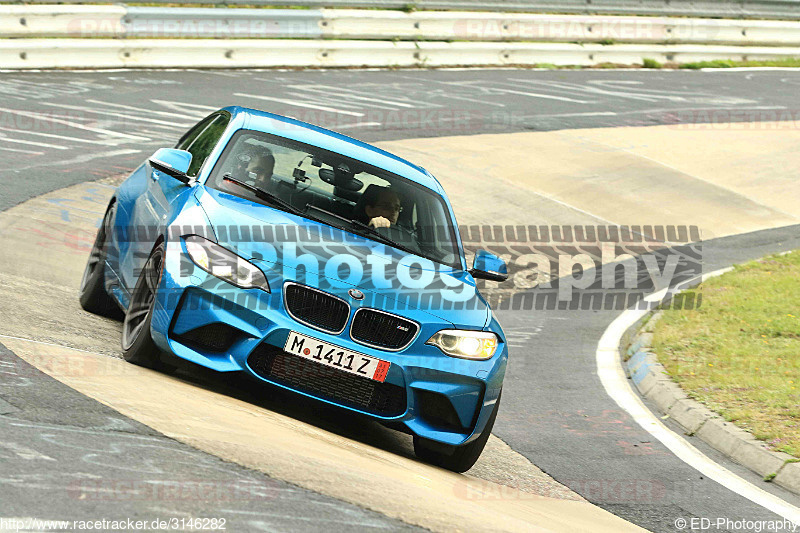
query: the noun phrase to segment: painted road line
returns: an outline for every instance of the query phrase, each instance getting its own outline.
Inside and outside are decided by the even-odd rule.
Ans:
[[[186,119],[186,113],[182,114],[170,112],[147,109],[131,106],[110,102],[91,99],[87,99],[86,102],[101,105],[134,111],[138,111],[150,115],[156,115],[168,117],[172,117]]]
[[[609,96],[653,102],[660,100],[665,100],[674,101],[675,97],[664,95],[647,95],[617,90],[611,90],[600,87],[595,87],[571,83],[539,80],[529,80],[512,78],[508,80],[512,82],[517,82],[549,88],[563,92],[581,93],[585,94]],[[678,97],[680,101],[685,101],[684,97]]]
[[[380,126],[383,124],[379,122],[361,122],[363,123],[346,124],[342,125],[338,125],[334,128],[337,130],[346,129],[350,129],[362,127],[367,127]]]
[[[124,149],[120,150],[115,150],[104,152],[92,152],[81,154],[71,159],[50,161],[43,163],[38,163],[27,166],[12,169],[8,168],[0,168],[0,171],[11,170],[21,171],[36,168],[59,166],[66,166],[72,164],[78,164],[83,163],[100,158],[107,158],[138,153],[142,152],[142,150],[132,149]],[[43,152],[28,152],[33,153],[43,156]],[[20,151],[18,150],[9,149],[0,147],[0,149],[15,151]]]
[[[502,103],[489,101],[484,98],[472,98],[458,95],[448,94],[440,95],[434,92],[428,91],[428,94],[432,94],[436,96],[442,96],[445,98],[476,103],[480,103],[482,105],[489,105],[499,107],[506,107],[506,105]],[[446,85],[452,89],[453,83],[429,79],[425,83],[434,83],[444,85]],[[411,76],[401,75],[394,75],[394,77],[398,77],[403,79],[412,80],[416,83],[420,83],[418,79]],[[469,87],[463,84],[462,83],[459,87]]]
[[[188,103],[156,99],[151,99],[151,102],[164,106],[164,107],[189,114],[192,114],[199,118],[203,118],[209,114],[218,110],[219,107]]]
[[[537,93],[533,93],[522,91],[508,89],[504,89],[496,87],[490,87],[489,90],[493,91],[526,96],[563,101],[572,103],[587,104],[597,104],[597,101],[581,100],[560,96]]]
[[[25,140],[19,139],[13,139],[6,136],[0,135],[0,142],[6,142],[23,144],[41,147],[46,148],[51,148],[61,150],[67,150],[70,148],[64,146]]]
[[[679,435],[668,428],[645,406],[640,397],[631,387],[620,362],[619,345],[625,332],[648,313],[647,309],[625,311],[610,324],[599,341],[596,353],[597,373],[608,395],[645,430],[657,439],[680,459],[704,475],[745,498],[795,523],[800,523],[800,509],[763,490],[714,462]],[[667,294],[667,288],[644,298],[649,302],[662,301]],[[701,281],[728,271],[728,267],[702,276]]]
[[[61,135],[30,131],[29,130],[0,127],[0,130],[12,132],[22,135],[32,135],[63,140],[86,143],[92,144],[109,145],[108,141],[101,141]]]
[[[325,85],[316,85],[313,87],[308,87],[301,85],[288,85],[287,88],[309,92],[320,93],[327,95],[338,93],[337,96],[348,99],[357,100],[361,102],[372,102],[368,106],[384,109],[390,109],[394,107],[415,108],[416,106],[409,104],[386,99],[385,100],[363,96],[354,91]]]
[[[293,100],[241,93],[234,93],[234,96],[264,100],[276,102],[294,106],[320,110],[359,117],[365,116],[364,113],[350,111],[338,109],[326,106],[323,106],[306,102],[301,102]]]
[[[76,106],[57,103],[41,102],[42,105],[82,111],[89,113],[107,115],[124,118],[136,121],[147,122],[153,124],[175,128],[188,128],[192,126],[192,123],[184,123],[168,122],[151,118],[132,115],[109,110],[108,111],[99,109],[81,106]]]
[[[114,137],[130,139],[129,140],[146,142],[152,139],[142,136],[129,134],[98,128],[89,127],[70,120],[65,120],[46,115],[39,113],[3,108],[0,107],[0,112],[5,112],[39,120],[48,121],[61,124],[78,129],[88,131],[102,135],[106,135]]]
[[[0,150],[17,153],[23,153],[33,155],[44,155],[44,152],[33,151],[27,150],[19,149],[4,147],[0,146]]]

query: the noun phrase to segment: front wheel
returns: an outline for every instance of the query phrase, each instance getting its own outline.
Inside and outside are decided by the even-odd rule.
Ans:
[[[116,210],[116,202],[109,207],[99,229],[84,271],[79,291],[79,300],[83,309],[92,313],[113,318],[119,318],[121,314],[119,308],[105,289],[105,264],[107,256],[108,240],[112,233]]]
[[[483,451],[493,428],[501,400],[499,395],[493,410],[482,433],[470,443],[462,446],[451,446],[438,443],[415,435],[413,440],[415,453],[419,459],[454,472],[463,473],[470,469],[478,459]]]
[[[157,288],[160,282],[164,264],[165,248],[162,242],[152,251],[142,271],[132,292],[130,302],[125,315],[122,331],[122,340],[123,356],[126,361],[145,367],[166,372],[174,371],[175,367],[162,362],[160,350],[151,337],[150,330]]]

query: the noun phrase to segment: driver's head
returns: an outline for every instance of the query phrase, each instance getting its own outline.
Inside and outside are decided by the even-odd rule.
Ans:
[[[400,199],[397,193],[391,189],[387,188],[380,188],[376,196],[366,203],[364,208],[366,213],[370,219],[377,217],[383,217],[389,220],[392,224],[396,224],[400,213],[402,210]]]
[[[255,185],[262,188],[268,188],[274,169],[275,159],[271,152],[265,150],[257,153],[251,156],[248,162],[245,170],[249,179],[255,179]]]

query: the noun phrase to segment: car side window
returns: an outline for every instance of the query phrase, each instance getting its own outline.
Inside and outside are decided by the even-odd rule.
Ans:
[[[192,143],[206,128],[216,117],[216,115],[212,115],[203,119],[199,122],[183,135],[174,148],[182,150],[186,150]]]
[[[205,126],[198,135],[195,136],[187,147],[183,148],[179,145],[179,149],[183,149],[189,151],[192,155],[192,160],[188,170],[187,175],[193,177],[197,176],[203,164],[213,150],[227,127],[229,119],[226,115],[215,115]],[[189,141],[188,137],[185,141]]]

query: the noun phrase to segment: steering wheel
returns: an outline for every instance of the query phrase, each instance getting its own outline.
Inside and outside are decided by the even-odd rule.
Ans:
[[[376,228],[378,232],[390,239],[406,246],[414,250],[420,251],[416,236],[414,233],[407,228],[395,224],[389,227],[380,227]]]

